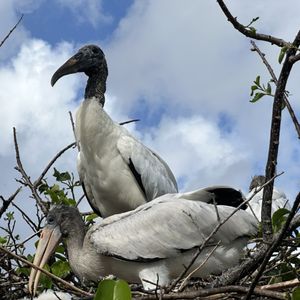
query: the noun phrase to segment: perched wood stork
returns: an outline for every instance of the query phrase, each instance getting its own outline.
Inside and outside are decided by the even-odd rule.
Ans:
[[[254,176],[251,182],[249,188],[249,192],[247,196],[246,194],[246,199],[253,197],[248,203],[248,208],[246,209],[249,213],[254,214],[258,221],[260,222],[261,220],[261,213],[263,194],[263,189],[261,190],[256,194],[255,194],[257,190],[266,182],[264,176],[260,175],[255,175],[257,176]],[[286,196],[285,193],[279,190],[275,187],[273,188],[272,201],[272,214],[280,208],[285,208],[289,210],[291,209],[291,207],[289,201]],[[254,193],[255,195],[253,196]]]
[[[218,186],[186,193],[176,194],[166,194],[150,202],[140,206],[134,210],[108,217],[95,224],[86,232],[84,223],[77,209],[73,207],[60,206],[52,208],[47,217],[47,223],[42,232],[33,264],[43,267],[61,239],[65,239],[70,266],[81,281],[98,281],[104,276],[112,274],[129,282],[142,282],[145,289],[155,288],[149,281],[164,286],[181,273],[184,266],[188,265],[195,253],[219,222],[229,216],[235,208],[230,206],[209,204],[214,198],[214,203],[228,201],[219,196],[225,193],[218,193]],[[194,266],[198,266],[210,255],[208,259],[202,267],[193,276],[204,278],[212,274],[217,274],[237,264],[242,255],[242,251],[250,236],[255,235],[257,231],[257,222],[255,218],[244,210],[239,210],[220,227],[200,254]],[[35,293],[39,279],[39,271],[32,269],[29,282],[29,289],[31,293]],[[234,206],[241,202],[241,197],[240,200],[232,202]],[[220,243],[214,252],[211,250]]]
[[[80,146],[77,166],[80,178],[87,198],[94,211],[104,217],[134,209],[140,205],[152,200],[161,195],[168,193],[174,193],[178,191],[175,178],[167,164],[153,151],[148,148],[135,138],[123,127],[113,121],[103,108],[105,100],[106,82],[108,71],[105,57],[103,52],[97,45],[89,45],[82,48],[56,71],[51,80],[52,87],[58,79],[65,75],[78,72],[83,72],[89,77],[85,91],[85,99],[80,106],[76,115],[76,137]]]

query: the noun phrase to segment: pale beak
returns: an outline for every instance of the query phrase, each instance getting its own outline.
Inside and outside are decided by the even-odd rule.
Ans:
[[[51,255],[55,250],[58,244],[61,239],[62,235],[58,226],[55,227],[47,225],[42,231],[33,263],[35,265],[42,269],[49,259]],[[31,270],[28,287],[29,291],[32,295],[35,295],[39,281],[40,276],[42,272],[33,268]]]
[[[55,86],[53,85],[62,77],[66,75],[78,72],[81,66],[81,61],[79,60],[74,56],[73,56],[62,65],[53,75],[51,79],[51,86]]]

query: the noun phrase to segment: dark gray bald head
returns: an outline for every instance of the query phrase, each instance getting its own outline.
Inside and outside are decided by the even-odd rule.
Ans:
[[[80,229],[81,227],[83,231],[85,227],[85,226],[81,216],[77,208],[64,205],[60,205],[58,206],[54,206],[49,212],[46,219],[46,226],[50,227],[54,227],[58,226],[60,229],[61,234],[62,232],[63,237],[67,237],[72,233],[77,230],[82,230]]]
[[[249,187],[249,191],[250,191],[255,188],[257,188],[263,185],[266,181],[265,176],[261,175],[255,175],[252,179],[252,180]]]

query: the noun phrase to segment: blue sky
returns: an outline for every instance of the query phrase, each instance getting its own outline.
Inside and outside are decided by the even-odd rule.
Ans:
[[[128,126],[132,133],[157,152],[167,161],[178,180],[182,192],[213,184],[229,184],[246,192],[252,176],[264,172],[268,143],[272,100],[265,98],[255,105],[249,102],[250,86],[257,75],[261,75],[262,81],[267,82],[270,77],[256,54],[250,51],[250,43],[229,24],[215,1],[206,0],[202,1],[158,0],[149,1],[83,0],[16,0],[0,2],[0,14],[1,18],[0,37],[4,37],[16,22],[23,11],[24,17],[22,23],[0,50],[0,100],[2,104],[0,130],[0,164],[1,168],[0,195],[7,197],[14,192],[18,185],[13,178],[19,175],[14,171],[15,161],[12,139],[12,126],[17,127],[22,158],[24,165],[32,177],[36,178],[51,158],[66,145],[74,140],[67,111],[75,112],[82,98],[86,77],[82,74],[69,76],[58,82],[53,89],[50,85],[50,78],[55,70],[82,45],[95,42],[104,50],[108,63],[109,73],[105,108],[115,121],[123,121],[134,118],[142,119],[139,123]],[[282,2],[252,0],[244,1],[227,1],[229,7],[242,23],[247,24],[253,17],[261,16],[255,26],[259,30],[291,41],[298,30],[300,3],[290,0]],[[278,170],[286,173],[275,183],[293,200],[299,188],[299,143],[288,113],[284,111]],[[300,67],[295,65],[288,85],[292,104],[299,117],[300,111],[298,74]],[[61,170],[71,170],[76,174],[76,149],[61,157],[56,166]],[[277,47],[258,42],[276,71],[280,68],[277,62],[279,51]],[[30,211],[32,202],[24,190],[16,200]],[[84,209],[89,209],[85,202]]]

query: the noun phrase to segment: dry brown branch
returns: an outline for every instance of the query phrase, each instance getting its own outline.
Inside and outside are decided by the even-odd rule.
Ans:
[[[296,36],[293,43],[293,47],[287,50],[286,54],[286,58],[283,64],[282,69],[280,73],[274,98],[273,107],[271,126],[269,149],[268,154],[268,158],[266,168],[266,181],[273,177],[276,172],[276,168],[278,155],[280,136],[282,107],[284,101],[283,99],[285,94],[286,86],[291,70],[293,66],[293,63],[290,63],[289,58],[295,54],[300,43],[300,30]],[[271,220],[272,198],[274,181],[263,190],[262,213],[262,229],[263,237],[264,241],[270,241],[272,238],[272,224]]]
[[[9,206],[15,198],[20,191],[21,191],[21,187],[20,187],[6,200],[1,194],[0,199],[1,199],[3,203],[1,208],[0,211],[0,218],[2,217],[3,213],[7,210]]]
[[[291,288],[298,286],[300,286],[300,282],[299,279],[294,279],[292,280],[286,281],[273,284],[265,285],[260,287],[261,289],[276,290],[281,290]]]
[[[236,17],[233,17],[233,16],[228,9],[223,0],[217,0],[217,2],[230,23],[234,26],[235,30],[236,29],[244,35],[250,38],[252,38],[258,40],[262,40],[278,46],[281,47],[285,46],[290,47],[290,43],[287,42],[282,39],[269,35],[258,33],[255,31],[249,29],[245,26],[238,22]]]
[[[80,289],[64,280],[49,272],[37,266],[25,259],[13,253],[4,247],[0,246],[0,250],[5,253],[19,261],[20,261],[31,267],[36,269],[40,271],[51,278],[62,284],[70,289],[75,291],[85,296],[93,296],[93,295],[85,291]]]
[[[24,15],[22,14],[20,18],[13,28],[12,28],[2,41],[0,43],[0,47],[2,47],[2,46],[5,42],[10,36],[12,33],[17,27],[23,18]]]
[[[271,66],[267,60],[264,53],[263,54],[254,41],[250,41],[253,47],[252,50],[258,53],[258,54],[262,60],[269,72],[273,81],[274,81],[275,85],[279,84],[276,76]],[[290,115],[293,122],[298,135],[299,140],[300,138],[300,125],[296,117],[293,109],[292,108],[287,96],[285,94],[284,97],[284,101]]]

